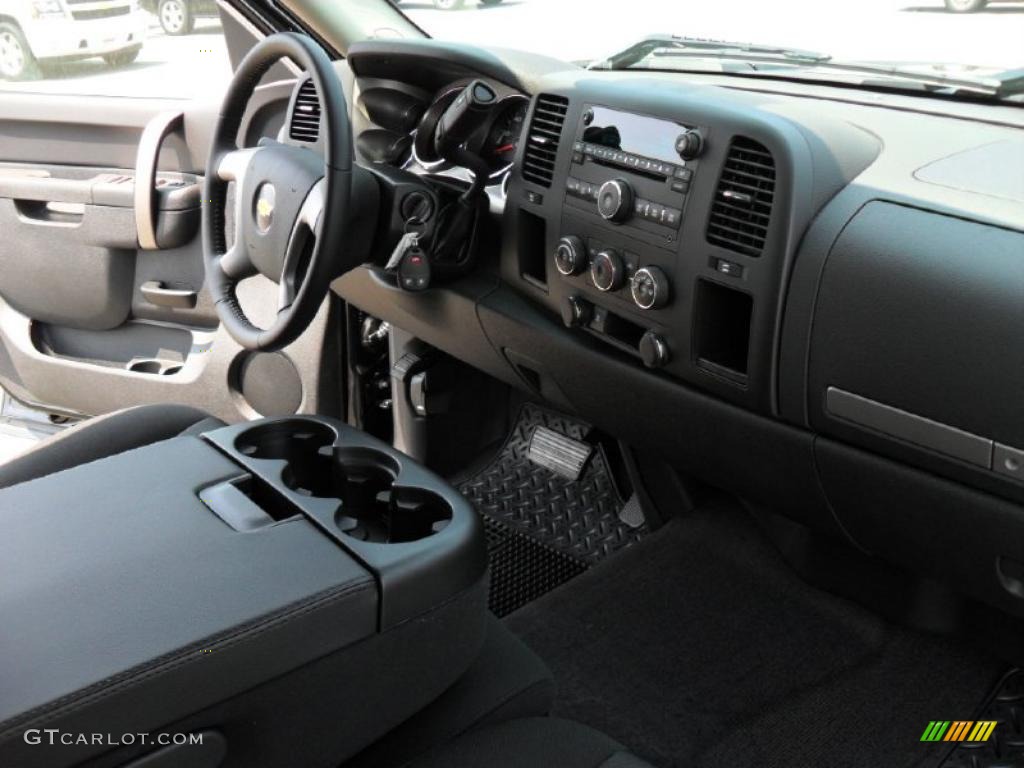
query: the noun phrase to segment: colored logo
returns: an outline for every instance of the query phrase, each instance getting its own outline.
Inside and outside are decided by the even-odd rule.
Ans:
[[[260,186],[257,194],[256,205],[256,217],[257,229],[261,234],[265,234],[269,229],[271,225],[276,201],[276,191],[274,187],[271,183],[267,182]]]
[[[989,739],[997,725],[997,721],[930,721],[920,739],[923,742],[984,742]]]

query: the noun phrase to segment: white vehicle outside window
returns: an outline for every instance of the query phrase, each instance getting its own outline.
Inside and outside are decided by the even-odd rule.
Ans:
[[[98,57],[111,67],[122,67],[134,61],[138,56],[147,34],[148,19],[136,0],[0,0],[0,77],[11,80],[35,79],[41,76],[41,65]]]

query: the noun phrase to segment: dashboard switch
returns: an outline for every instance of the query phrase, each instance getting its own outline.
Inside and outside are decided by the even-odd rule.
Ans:
[[[568,327],[579,327],[587,325],[593,317],[593,308],[590,303],[578,296],[573,295],[567,298],[563,304],[562,309],[562,317],[564,324]]]
[[[577,274],[583,270],[587,263],[586,246],[578,236],[570,235],[561,238],[555,250],[554,259],[556,268],[560,274],[567,276]]]
[[[590,269],[591,279],[595,287],[604,292],[612,291],[621,288],[625,281],[625,268],[621,256],[615,251],[611,249],[599,251],[595,256]]]
[[[734,262],[719,258],[716,263],[716,270],[722,274],[731,277],[741,278],[743,275],[743,266]]]
[[[640,308],[645,310],[661,308],[668,303],[670,290],[669,280],[662,270],[653,266],[638,268],[633,277],[631,283],[631,294],[636,305]]]
[[[667,343],[661,335],[652,330],[647,330],[639,342],[639,352],[644,365],[653,369],[664,367],[670,360],[670,355]]]

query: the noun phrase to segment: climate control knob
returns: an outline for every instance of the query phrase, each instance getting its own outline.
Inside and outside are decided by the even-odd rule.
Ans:
[[[583,270],[587,262],[586,247],[581,238],[573,235],[560,238],[555,251],[554,258],[556,269],[563,275],[568,276],[576,274]]]
[[[606,249],[597,253],[592,261],[590,271],[592,281],[595,287],[602,291],[606,292],[619,289],[625,282],[625,269],[622,259],[617,252],[611,249]]]
[[[654,266],[647,266],[639,269],[634,273],[631,283],[631,294],[636,305],[640,308],[645,310],[661,308],[668,303],[670,290],[669,280],[662,270]]]
[[[633,191],[629,183],[621,179],[613,179],[602,184],[598,190],[597,197],[597,204],[598,212],[604,219],[615,222],[621,222],[625,220],[632,214],[634,197]]]

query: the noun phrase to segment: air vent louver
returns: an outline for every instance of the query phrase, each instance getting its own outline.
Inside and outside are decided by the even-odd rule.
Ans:
[[[522,175],[524,179],[545,187],[550,187],[554,173],[559,143],[568,107],[568,99],[548,94],[541,94],[538,98],[527,136],[527,144],[523,157]]]
[[[776,173],[773,157],[766,147],[748,138],[737,136],[731,142],[715,195],[707,227],[706,236],[709,242],[727,249],[753,257],[760,256],[765,244],[773,203]]]
[[[289,129],[289,135],[292,140],[310,143],[317,142],[321,117],[321,108],[315,86],[311,79],[307,79],[300,87],[296,98]]]

